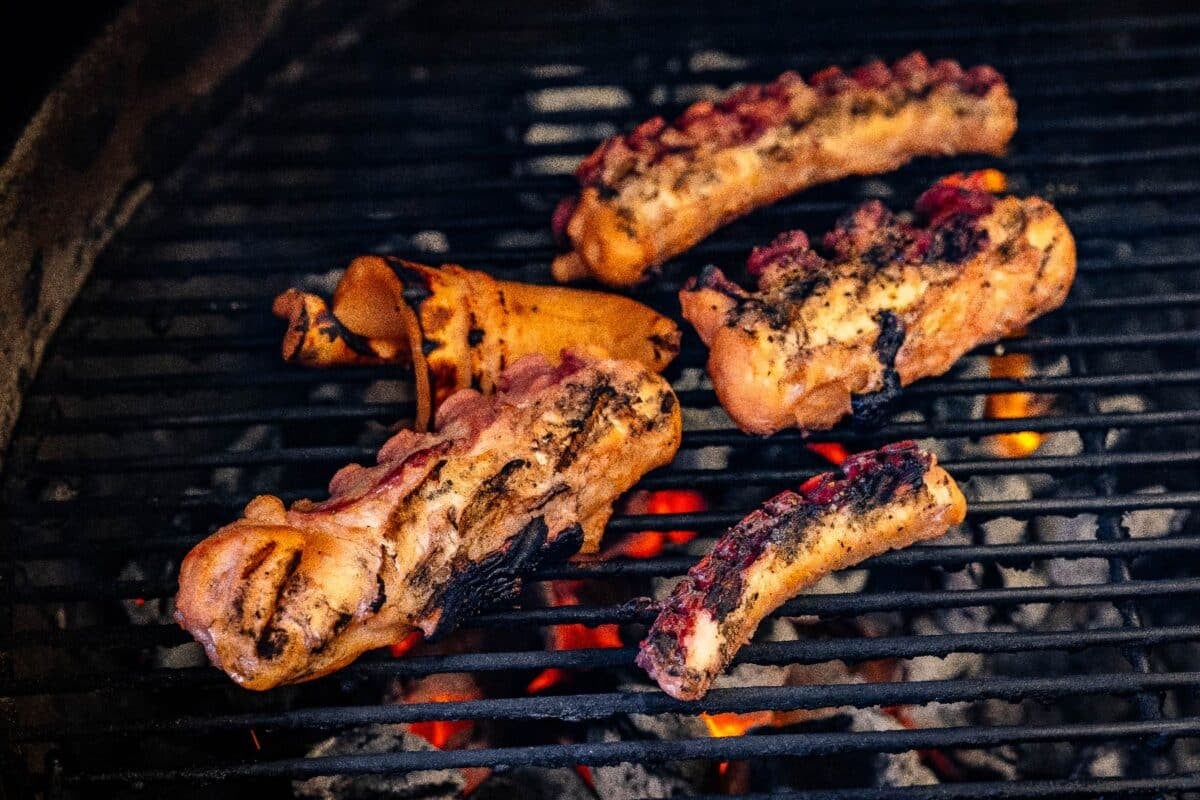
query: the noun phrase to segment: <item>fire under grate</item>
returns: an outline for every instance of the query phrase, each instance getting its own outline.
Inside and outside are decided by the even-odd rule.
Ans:
[[[1161,5],[994,2],[677,6],[437,3],[355,9],[342,28],[296,46],[151,198],[103,255],[31,388],[6,461],[0,543],[0,697],[3,788],[14,797],[457,797],[604,797],[741,794],[817,798],[1200,796],[1200,335],[1200,44],[1200,14]],[[855,450],[913,437],[933,448],[971,500],[967,525],[941,542],[888,554],[785,605],[706,700],[685,704],[653,691],[631,661],[649,596],[686,570],[714,535],[769,496],[828,467],[794,432],[756,440],[731,428],[702,373],[704,351],[687,325],[683,352],[668,372],[685,407],[685,443],[674,465],[645,477],[639,490],[700,493],[709,510],[613,517],[610,540],[651,531],[699,531],[598,564],[544,568],[519,607],[485,612],[447,643],[372,654],[325,680],[257,695],[234,687],[169,619],[179,557],[259,492],[315,497],[341,464],[370,460],[393,422],[412,413],[407,377],[383,367],[310,371],[281,363],[270,298],[293,284],[328,292],[349,259],[365,251],[462,264],[511,279],[548,282],[550,210],[573,187],[569,172],[600,138],[739,82],[916,50],[1000,68],[1019,102],[1020,128],[1008,157],[921,160],[895,173],[815,188],[730,226],[674,262],[637,298],[678,319],[677,288],[706,263],[737,267],[752,247],[789,228],[823,232],[846,207],[870,196],[904,208],[935,177],[956,170],[998,166],[1018,193],[1036,192],[1058,204],[1079,240],[1080,274],[1066,306],[1002,348],[980,348],[947,375],[911,386],[889,424],[871,433],[837,430],[810,439]],[[1020,417],[994,413],[989,395],[1028,392]],[[582,649],[553,649],[554,629],[587,626]],[[566,581],[583,581],[573,604],[549,602]]]

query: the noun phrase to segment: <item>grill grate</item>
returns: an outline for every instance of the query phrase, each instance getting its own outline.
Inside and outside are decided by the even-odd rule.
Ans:
[[[506,764],[568,765],[962,749],[1029,755],[1037,744],[1066,743],[1067,756],[1006,781],[980,774],[970,783],[908,788],[796,790],[792,798],[1200,796],[1195,753],[1200,742],[1200,626],[1190,624],[1200,576],[1200,316],[1200,183],[1187,178],[1199,164],[1200,15],[1150,1],[1132,15],[1119,4],[1005,2],[893,2],[723,5],[604,3],[564,12],[551,3],[480,5],[457,1],[348,10],[346,27],[296,49],[152,196],[100,259],[31,389],[6,462],[0,544],[0,708],[6,716],[4,788],[51,797],[210,796],[196,781],[222,782],[222,795],[290,796],[290,778]],[[269,299],[292,284],[328,285],[330,274],[363,250],[467,264],[516,280],[546,281],[550,256],[549,209],[572,185],[568,172],[599,138],[725,85],[877,55],[890,58],[914,48],[1000,68],[1020,102],[1020,129],[1009,157],[920,161],[893,174],[821,187],[736,223],[672,263],[640,299],[677,317],[676,289],[705,262],[732,266],[781,228],[825,229],[847,204],[875,195],[904,206],[938,174],[999,165],[1018,188],[1052,198],[1078,235],[1080,274],[1068,304],[1003,349],[1032,355],[1040,372],[1025,382],[981,376],[982,347],[950,374],[911,387],[896,418],[873,434],[839,430],[812,437],[862,448],[902,438],[928,439],[974,496],[963,542],[915,547],[872,559],[866,589],[797,597],[779,614],[894,621],[889,634],[753,642],[738,663],[804,664],[979,655],[990,659],[987,675],[842,684],[720,688],[698,704],[626,689],[633,648],[550,651],[539,646],[540,625],[646,622],[649,613],[629,588],[683,573],[696,558],[678,549],[652,558],[543,568],[538,579],[592,578],[611,588],[603,603],[494,610],[469,625],[515,631],[505,650],[389,658],[376,654],[314,684],[250,696],[213,669],[169,660],[189,638],[154,610],[175,591],[175,560],[259,491],[314,497],[338,465],[372,457],[388,423],[411,412],[407,386],[384,368],[310,372],[281,364]],[[681,459],[644,479],[643,488],[702,488],[713,510],[648,518],[617,514],[609,531],[694,528],[704,540],[744,515],[757,499],[824,469],[794,432],[751,440],[714,415],[715,395],[695,374],[705,355],[690,329],[672,377],[688,414]],[[781,732],[722,739],[553,741],[536,732],[548,720],[570,727],[623,715],[923,705],[967,703],[966,723],[880,731]],[[360,725],[431,720],[493,720],[510,732],[485,749],[303,757],[328,732]],[[453,672],[524,677],[486,700],[379,705],[388,680]],[[955,610],[1001,616],[1037,606],[1072,622],[1042,629],[924,630],[915,624]],[[982,396],[1013,389],[1057,394],[1057,408],[1029,419],[981,419]],[[983,436],[1027,430],[1077,444],[1075,449],[1002,459],[977,443]],[[1002,579],[1029,566],[1105,564],[1100,580],[1033,586]],[[552,666],[592,676],[556,696],[522,696],[526,677]],[[978,716],[995,704],[1041,701],[1064,713],[1007,723]],[[1062,520],[1095,519],[1088,536],[1071,540],[1034,534]],[[1089,755],[1115,744],[1127,764],[1120,778],[1091,768]],[[1170,535],[1138,536],[1137,514],[1176,514]],[[1027,520],[1022,536],[998,541],[991,524]],[[729,468],[704,467],[699,452],[725,447]],[[980,487],[1016,481],[1030,491],[986,494]]]

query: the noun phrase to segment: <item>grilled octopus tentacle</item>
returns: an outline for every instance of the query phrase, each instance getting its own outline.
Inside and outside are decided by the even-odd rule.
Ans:
[[[425,429],[437,405],[458,389],[473,388],[490,394],[503,368],[525,354],[538,353],[555,360],[564,348],[596,346],[613,358],[636,360],[657,372],[665,368],[679,351],[680,332],[674,322],[633,299],[599,292],[497,280],[484,273],[449,264],[436,267],[380,256],[362,256],[352,261],[336,289],[330,310],[321,297],[291,289],[275,298],[274,313],[290,321],[283,345],[284,360],[317,367],[387,362],[413,365],[417,383],[416,428]]]
[[[450,630],[477,607],[514,596],[524,574],[542,562],[596,549],[615,499],[647,471],[670,461],[679,446],[681,426],[679,405],[667,382],[637,363],[566,353],[556,369],[541,355],[521,358],[500,377],[497,394],[487,398],[470,389],[449,397],[438,412],[438,433],[399,432],[381,448],[376,467],[347,466],[330,481],[330,498],[322,502],[300,501],[287,510],[277,496],[258,497],[247,506],[244,517],[204,540],[189,553],[181,567],[176,619],[204,645],[211,661],[244,687],[258,689],[315,678],[349,663],[367,650],[396,642],[418,627],[428,636]]]
[[[689,108],[671,126],[657,116],[627,134],[608,139],[577,168],[580,194],[565,199],[555,210],[551,227],[567,250],[553,262],[554,277],[562,282],[590,277],[612,286],[630,286],[646,279],[657,265],[684,251],[729,221],[808,187],[848,176],[888,172],[916,157],[972,152],[1001,154],[1016,130],[1016,106],[1001,75],[987,65],[964,70],[954,60],[931,63],[915,52],[889,67],[879,60],[846,74],[835,66],[815,74],[807,83],[794,73],[785,73],[771,84],[746,86],[718,102],[700,101]]]
[[[902,385],[944,372],[974,346],[1015,334],[1035,318],[1063,304],[1075,275],[1075,244],[1063,219],[1051,205],[1038,198],[995,197],[989,192],[1003,187],[1003,175],[987,172],[946,177],[917,199],[915,222],[892,213],[877,201],[868,202],[843,218],[815,249],[801,231],[790,232],[752,253],[747,268],[758,277],[758,291],[748,292],[725,278],[719,269],[708,268],[679,292],[683,313],[710,349],[708,371],[721,404],[743,431],[766,435],[787,427],[826,430],[850,413],[861,426],[879,423]]]
[[[965,518],[965,500],[952,478],[936,465],[936,459],[909,441],[853,456],[843,465],[841,477],[831,472],[814,478],[797,492],[787,491],[775,497],[726,532],[661,605],[661,610],[641,645],[637,661],[668,694],[680,699],[699,699],[705,693],[766,616],[790,598],[828,574],[856,564],[873,555],[938,536]]]

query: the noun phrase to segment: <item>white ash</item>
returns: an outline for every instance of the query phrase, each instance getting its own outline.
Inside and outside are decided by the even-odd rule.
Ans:
[[[318,800],[400,800],[410,798],[433,800],[457,798],[466,785],[461,771],[446,769],[391,775],[356,775],[320,776],[292,783],[296,796]],[[402,725],[372,725],[342,732],[315,745],[306,755],[310,758],[331,756],[423,751],[435,750],[425,739],[408,732]]]
[[[1142,413],[1150,409],[1145,397],[1137,394],[1120,394],[1098,398],[1096,402],[1097,411],[1102,414],[1129,414]],[[1125,445],[1132,434],[1129,429],[1115,429],[1107,431],[1105,439],[1105,447],[1110,450],[1119,448]]]
[[[1086,771],[1089,776],[1096,778],[1116,778],[1125,776],[1129,759],[1129,752],[1127,748],[1121,748],[1109,745],[1097,748],[1096,752],[1087,765]]]
[[[75,500],[79,494],[79,490],[68,482],[63,480],[52,480],[39,492],[39,499],[43,501],[62,502],[69,502]]]
[[[860,194],[865,197],[884,199],[892,197],[895,193],[894,185],[889,181],[873,178],[867,178],[862,181]]]
[[[520,174],[543,175],[569,175],[575,172],[580,160],[578,157],[569,155],[552,155],[527,159],[521,162],[522,167],[520,170]]]
[[[624,800],[631,797],[660,798],[695,794],[707,774],[708,762],[701,760],[647,764],[623,762],[615,765],[597,766],[591,769],[594,788],[601,800]],[[673,714],[648,715],[628,714],[591,726],[588,732],[588,742],[611,742],[635,739],[669,741],[708,737],[707,726],[697,717]],[[650,687],[638,683],[621,686],[623,691],[649,691]]]
[[[735,666],[717,677],[713,684],[714,688],[737,688],[753,686],[777,687],[787,685],[790,667],[785,665],[743,663]],[[795,625],[790,620],[779,618],[767,618],[760,625],[754,636],[754,641],[772,642],[793,641],[799,638]]]
[[[345,269],[331,269],[323,273],[315,273],[304,276],[299,282],[299,287],[304,291],[321,295],[327,298],[332,298],[338,284],[341,280],[345,273]]]
[[[549,233],[541,230],[534,231],[516,230],[510,230],[501,233],[492,239],[492,245],[497,249],[519,249],[548,246],[551,242]]]
[[[882,753],[875,756],[878,776],[876,786],[899,787],[937,784],[939,781],[932,771],[922,764],[916,751],[906,751],[899,753]],[[854,709],[850,716],[850,730],[854,732],[876,732],[905,729],[895,718],[875,708]]]
[[[632,105],[632,98],[627,91],[617,86],[592,86],[588,87],[558,87],[535,90],[526,93],[525,102],[530,110],[541,113],[576,110],[615,109],[627,108]]]
[[[688,104],[702,100],[714,100],[726,93],[739,88],[745,84],[734,84],[724,87],[706,83],[704,84],[684,84],[676,86],[670,94],[670,100],[677,104]]]
[[[411,248],[428,253],[442,254],[447,253],[450,249],[448,238],[442,231],[434,230],[422,230],[410,236]]]
[[[1123,512],[1121,523],[1130,538],[1139,539],[1158,538],[1177,535],[1183,531],[1190,514],[1187,509],[1142,509]],[[1167,493],[1167,488],[1159,484],[1136,490],[1135,494],[1153,495]]]
[[[132,625],[174,625],[175,602],[173,596],[149,598],[143,600],[127,599],[121,601],[125,614]],[[192,640],[179,645],[154,647],[153,661],[155,667],[175,669],[208,665],[208,661],[200,644]],[[132,560],[126,563],[117,576],[119,581],[145,581],[154,576],[162,580],[172,580],[177,574],[178,567],[172,559],[158,558],[149,558],[144,560],[155,563],[156,567],[148,568],[142,561]]]
[[[969,606],[971,607],[934,609],[928,617],[917,617],[917,621],[925,618],[935,620],[934,628],[946,633],[971,633],[991,630],[994,612],[990,607]],[[964,569],[947,574],[943,583],[943,588],[949,591],[975,591],[983,586],[983,567],[978,564],[969,564]]]
[[[531,145],[562,144],[576,142],[592,143],[615,135],[619,131],[613,124],[606,122],[562,124],[538,122],[530,125],[525,131],[523,137],[525,143]]]
[[[405,377],[400,379],[383,379],[372,381],[362,391],[362,401],[369,404],[384,403],[395,403],[413,400],[413,382]]]
[[[470,796],[474,800],[594,800],[595,796],[575,771],[568,768],[519,767],[514,769],[495,773],[481,784]]]
[[[1028,481],[1023,476],[1013,475],[997,476],[977,476],[967,481],[964,489],[970,501],[1027,500],[1034,496]],[[983,542],[989,545],[1016,545],[1028,539],[1028,524],[1023,521],[1002,517],[985,521],[980,526]],[[1005,588],[1021,588],[1044,587],[1049,582],[1038,570],[1021,567],[998,566],[997,570]],[[1048,604],[1029,604],[1013,608],[1010,615],[1020,628],[1035,628],[1044,621],[1049,609]]]
[[[745,68],[749,62],[743,57],[732,54],[722,50],[712,49],[696,51],[688,58],[687,69],[692,72],[735,70]]]
[[[681,469],[699,469],[722,470],[727,468],[732,448],[725,445],[699,448],[682,448],[676,457],[674,464]],[[684,429],[690,432],[710,430],[725,430],[732,427],[732,422],[725,410],[718,404],[707,407],[696,407],[685,405],[682,409]],[[702,368],[683,368],[680,375],[673,383],[673,389],[677,392],[712,389],[711,382]]]
[[[549,63],[547,64],[541,64],[529,65],[524,68],[525,73],[530,77],[539,78],[549,78],[570,77],[582,74],[584,70],[578,65],[558,63]]]
[[[870,574],[869,570],[861,569],[848,569],[823,576],[815,585],[802,592],[807,595],[834,594],[852,594],[860,592],[865,588]]]
[[[213,469],[210,479],[210,487],[218,493],[235,495],[248,492],[263,493],[272,491],[282,483],[283,472],[280,466],[263,466],[261,467],[219,467]],[[252,425],[243,430],[232,442],[225,447],[225,451],[231,453],[278,449],[282,444],[280,433],[276,427],[268,425]]]
[[[342,384],[332,383],[316,383],[307,389],[306,395],[309,403],[332,403],[343,402],[346,398],[346,389]]]

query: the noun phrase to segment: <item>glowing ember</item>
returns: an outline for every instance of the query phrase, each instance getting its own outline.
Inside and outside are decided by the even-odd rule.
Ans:
[[[990,394],[986,400],[985,416],[991,419],[1022,419],[1036,414],[1041,404],[1037,395],[1025,392]],[[989,438],[999,455],[1009,458],[1025,457],[1036,451],[1043,440],[1043,434],[1031,431],[999,434]],[[992,378],[1021,379],[1028,377],[1032,372],[1032,359],[1027,353],[1014,353],[989,357],[989,373]]]
[[[409,725],[410,732],[425,739],[434,747],[440,749],[445,749],[452,742],[459,746],[474,725],[473,721],[465,720],[432,720],[423,722],[414,722]],[[452,702],[475,699],[469,696],[451,693],[438,693],[427,700],[431,702]]]
[[[726,712],[712,715],[705,713],[699,714],[700,718],[705,724],[713,738],[723,738],[743,735],[751,728],[774,724],[775,716],[773,711],[764,710],[745,713]]]
[[[596,648],[618,648],[623,645],[617,624],[606,624],[590,627],[577,623],[552,626],[548,632],[550,650],[572,650]],[[560,580],[548,584],[554,606],[579,605],[578,593],[582,586],[582,581]],[[567,677],[564,670],[557,668],[547,668],[537,675],[525,688],[528,693],[535,694],[546,690],[564,681]]]
[[[640,492],[631,497],[625,508],[625,513],[658,515],[691,513],[707,510],[708,504],[703,494],[694,490],[660,490],[649,492]],[[642,531],[629,534],[610,547],[601,555],[602,559],[621,557],[644,559],[660,555],[666,544],[685,544],[696,537],[697,531],[681,530],[667,531]]]
[[[422,640],[423,636],[420,631],[413,631],[402,640],[389,646],[390,655],[394,658],[398,658],[402,656],[410,650],[418,643]]]
[[[936,749],[918,749],[917,753],[919,758],[936,773],[944,778],[955,780],[962,780],[962,772],[947,755]],[[917,727],[905,707],[901,706],[886,706],[880,708],[884,713],[892,717],[903,727],[911,730]]]
[[[703,712],[698,716],[705,724],[711,736],[715,738],[724,738],[744,735],[751,728],[774,724],[775,718],[774,712],[766,710],[746,713],[725,712],[712,715]],[[718,767],[718,773],[723,776],[728,772],[730,762],[719,762]]]
[[[417,681],[406,689],[402,697],[403,703],[448,703],[480,699],[483,695],[478,685],[469,673],[445,673],[428,676]],[[457,749],[466,746],[474,729],[474,722],[469,720],[430,720],[410,723],[408,727],[410,732],[425,739],[434,747],[440,749]]]
[[[587,785],[590,788],[594,789],[594,782],[591,770],[587,765],[578,764],[573,767],[575,771]]]
[[[831,464],[840,466],[850,455],[844,446],[836,442],[818,442],[816,443],[806,443],[806,448],[815,454],[820,456],[830,462]]]
[[[944,185],[949,185],[992,193],[997,193],[1007,190],[1007,176],[998,169],[989,168],[968,173],[959,173],[942,178],[939,182]]]

